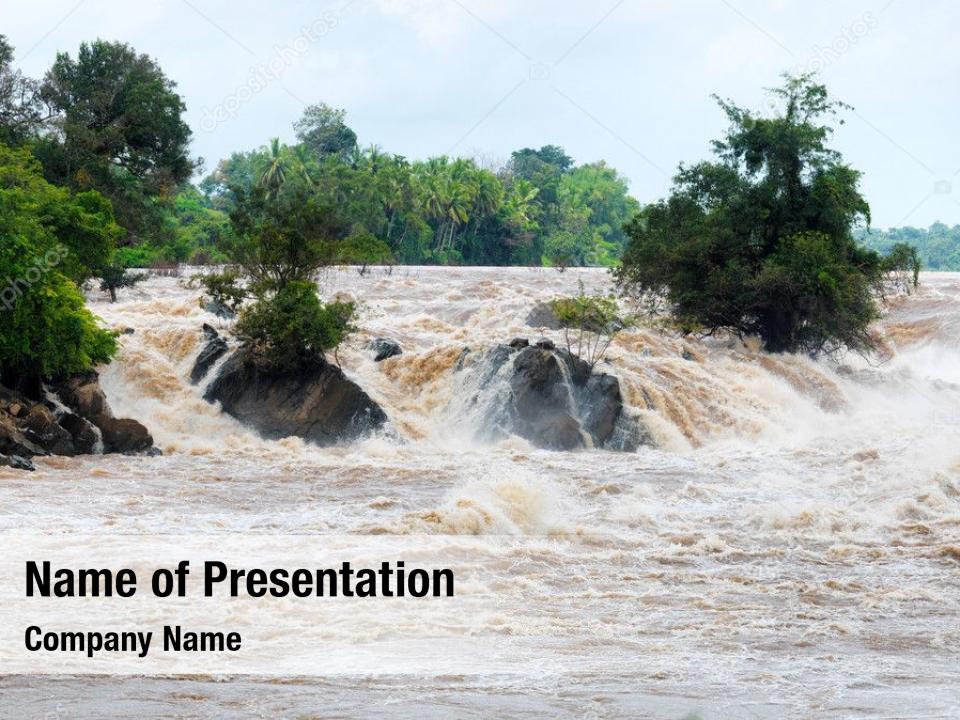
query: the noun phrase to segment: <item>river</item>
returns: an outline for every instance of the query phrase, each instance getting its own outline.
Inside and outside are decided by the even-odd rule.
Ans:
[[[614,374],[656,445],[633,453],[544,451],[516,437],[484,443],[474,387],[453,369],[465,346],[480,349],[517,337],[540,338],[524,321],[533,304],[560,294],[609,288],[609,277],[601,270],[397,267],[391,272],[330,271],[322,281],[324,294],[361,300],[360,332],[337,354],[345,372],[382,405],[391,420],[386,431],[354,444],[323,449],[296,440],[264,441],[207,403],[187,378],[201,342],[200,323],[222,324],[201,308],[185,277],[154,277],[111,303],[92,293],[91,306],[110,326],[133,329],[101,381],[116,414],[137,418],[151,430],[163,457],[38,458],[36,474],[0,470],[0,530],[85,535],[156,533],[222,534],[440,535],[513,538],[508,556],[490,558],[480,576],[499,597],[498,611],[469,624],[469,638],[498,652],[497,667],[406,672],[396,669],[339,675],[98,678],[8,675],[0,678],[3,714],[9,717],[175,716],[180,717],[445,717],[856,718],[960,718],[960,274],[924,274],[919,292],[894,301],[881,324],[888,352],[870,362],[852,355],[837,363],[796,356],[769,356],[731,339],[684,339],[649,325],[619,335],[601,368]],[[363,343],[380,334],[399,341],[405,353],[377,365]],[[466,621],[443,629],[447,640],[465,632]]]

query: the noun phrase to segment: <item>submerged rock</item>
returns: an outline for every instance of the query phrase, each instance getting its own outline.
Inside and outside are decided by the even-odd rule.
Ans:
[[[382,426],[387,420],[386,414],[358,385],[346,377],[340,368],[325,362],[296,372],[278,372],[260,367],[246,350],[241,349],[228,358],[204,395],[205,400],[220,403],[223,410],[269,439],[297,436],[320,445],[329,445],[355,439]]]
[[[558,330],[562,328],[561,322],[554,312],[550,304],[546,302],[540,302],[534,306],[528,314],[525,321],[527,325],[531,327]]]
[[[196,360],[190,376],[191,384],[197,384],[206,376],[210,369],[229,349],[228,344],[210,324],[204,323],[202,327],[205,343]]]
[[[0,454],[0,466],[27,471],[35,471],[36,468],[33,462],[28,458],[16,455],[11,455],[9,456]]]
[[[219,319],[231,320],[236,317],[236,313],[224,304],[212,299],[207,299],[206,301],[201,303],[202,309],[217,316]]]
[[[391,357],[397,356],[402,354],[402,348],[396,341],[382,337],[378,337],[368,343],[368,347],[374,351],[374,362],[380,362]]]

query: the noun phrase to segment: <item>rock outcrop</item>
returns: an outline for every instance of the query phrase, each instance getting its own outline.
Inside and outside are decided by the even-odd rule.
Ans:
[[[380,362],[391,357],[402,355],[402,349],[396,341],[387,338],[379,337],[369,342],[368,346],[374,353],[374,362]]]
[[[206,376],[210,369],[229,349],[228,344],[210,324],[203,323],[202,330],[205,342],[196,360],[191,372],[190,379],[192,384],[197,384]]]
[[[562,328],[561,323],[550,304],[545,302],[540,302],[534,306],[528,314],[525,321],[528,326],[536,328],[542,328],[554,330],[558,330]]]
[[[72,412],[98,429],[102,440],[103,451],[107,453],[141,453],[149,451],[153,448],[153,438],[145,426],[133,419],[115,418],[99,383],[99,378],[95,371],[74,376],[55,385],[53,389],[61,400]],[[85,443],[89,440],[90,429],[88,425],[71,420],[77,429],[77,434]]]
[[[105,452],[159,454],[147,429],[136,420],[114,417],[101,387],[96,372],[75,376],[49,387],[41,387],[43,400],[37,400],[0,386],[0,466],[22,469],[34,469],[30,457],[52,455],[70,456]]]
[[[488,405],[483,415],[482,424],[499,432],[515,433],[539,447],[558,450],[572,450],[593,447],[631,452],[652,441],[643,425],[625,408],[619,382],[613,375],[594,372],[589,365],[567,351],[554,348],[552,344],[525,345],[514,340],[508,345],[498,345],[485,352],[482,357],[469,364],[469,371],[475,373],[471,384],[477,391],[473,399],[474,404],[484,402],[481,396],[486,396]],[[459,371],[465,371],[469,363],[462,363]]]
[[[8,467],[15,469],[30,471],[35,471],[36,469],[34,463],[29,459],[21,456],[13,455],[9,456],[0,454],[0,467]]]
[[[267,440],[295,436],[324,446],[355,439],[382,426],[387,420],[386,414],[358,385],[346,377],[337,366],[322,361],[313,367],[290,372],[281,372],[265,369],[258,364],[247,350],[240,349],[227,359],[205,393],[204,398],[211,402],[220,402],[223,411],[258,431]]]

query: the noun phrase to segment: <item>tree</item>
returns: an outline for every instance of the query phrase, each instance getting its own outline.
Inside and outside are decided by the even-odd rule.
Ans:
[[[138,53],[129,45],[98,40],[90,44],[82,43],[75,60],[67,53],[59,53],[41,88],[42,99],[54,110],[53,126],[55,131],[38,144],[37,153],[43,162],[45,173],[51,181],[78,189],[96,189],[111,200],[119,222],[127,231],[127,242],[131,244],[156,234],[163,225],[157,216],[166,198],[172,197],[175,188],[189,179],[195,166],[187,154],[191,131],[182,118],[185,107],[173,84],[150,57]]]
[[[565,341],[568,352],[586,362],[591,372],[597,363],[605,357],[606,352],[617,333],[626,328],[627,323],[618,317],[618,308],[615,298],[608,296],[586,294],[581,281],[577,296],[554,299],[549,305],[563,328]]]
[[[116,302],[117,298],[117,291],[122,288],[127,288],[132,287],[145,280],[150,276],[146,273],[132,272],[120,264],[113,263],[104,266],[99,270],[100,280],[100,290],[109,293],[111,302]]]
[[[294,280],[273,294],[262,297],[242,311],[235,332],[246,343],[256,361],[263,367],[282,372],[294,371],[324,362],[325,351],[336,348],[352,329],[350,322],[354,312],[353,303],[335,303],[323,304],[318,297],[316,285],[310,281]]]
[[[206,287],[229,299],[236,299],[235,308],[248,293],[254,301],[241,310],[236,330],[258,364],[275,371],[293,371],[325,362],[324,351],[336,347],[352,329],[350,322],[355,309],[351,303],[321,303],[315,277],[320,268],[333,262],[340,256],[341,241],[345,228],[335,205],[316,188],[304,180],[292,179],[280,185],[272,196],[265,187],[257,187],[249,194],[237,189],[236,206],[231,216],[235,237],[229,253],[242,274],[221,275],[207,282]],[[246,290],[240,290],[241,280],[246,281]]]
[[[335,203],[312,187],[303,182],[290,180],[273,196],[266,188],[256,187],[249,194],[238,188],[236,206],[231,214],[233,237],[227,251],[232,261],[239,266],[250,280],[253,292],[278,291],[291,281],[313,280],[318,270],[336,261],[339,243],[347,229]]]
[[[306,148],[318,158],[332,156],[345,159],[357,148],[357,134],[345,124],[345,110],[333,108],[323,103],[319,103],[307,107],[302,116],[294,125],[297,138]]]
[[[14,50],[3,35],[0,35],[0,143],[12,146],[20,145],[35,137],[40,130],[47,117],[39,97],[39,84],[12,67]]]
[[[627,181],[612,168],[602,162],[580,165],[562,176],[558,189],[558,198],[560,205],[559,226],[568,232],[581,235],[581,247],[575,256],[576,264],[613,266],[625,248],[627,240],[623,227],[640,209],[639,203],[629,195]]]
[[[58,377],[87,370],[93,365],[109,361],[116,349],[115,334],[103,329],[85,306],[78,284],[92,275],[95,267],[106,258],[119,231],[109,214],[109,204],[95,193],[71,194],[68,190],[50,185],[41,177],[38,162],[25,150],[12,150],[0,144],[0,265],[3,269],[5,286],[0,294],[0,381],[35,392],[41,379]]]
[[[353,234],[341,243],[338,250],[338,261],[343,264],[355,265],[359,266],[359,275],[365,275],[369,265],[379,265],[393,263],[394,257],[388,245],[371,234],[363,232]]]
[[[899,242],[892,246],[888,253],[883,259],[882,266],[883,270],[892,280],[894,287],[909,292],[911,288],[916,289],[919,284],[919,275],[922,265],[918,249],[909,243]]]
[[[879,313],[875,298],[881,277],[880,256],[855,244],[851,230],[859,223],[869,222],[869,206],[858,190],[859,172],[844,164],[840,154],[826,146],[833,129],[826,121],[846,106],[829,98],[826,88],[807,76],[787,77],[783,87],[772,91],[782,107],[771,117],[756,116],[728,101],[717,100],[731,124],[725,138],[714,143],[717,160],[680,168],[670,197],[646,207],[626,228],[630,240],[615,276],[620,289],[635,296],[666,296],[680,327],[709,333],[721,329],[760,336],[767,351],[831,352],[844,347],[864,352],[874,346],[866,328]]]
[[[540,189],[537,198],[542,210],[543,219],[542,223],[545,234],[549,235],[558,221],[560,212],[559,187],[562,177],[573,165],[573,161],[559,146],[547,145],[537,150],[526,148],[513,152],[507,170],[511,176],[528,181]]]

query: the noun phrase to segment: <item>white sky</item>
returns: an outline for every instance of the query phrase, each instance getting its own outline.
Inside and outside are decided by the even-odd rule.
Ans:
[[[865,173],[863,184],[877,226],[960,222],[960,145],[957,141],[960,64],[955,35],[960,23],[960,4],[945,0],[673,0],[342,0],[336,1],[130,0],[0,0],[0,30],[16,47],[19,65],[30,75],[41,76],[60,49],[75,53],[80,41],[100,38],[125,41],[156,58],[186,99],[195,155],[206,158],[208,169],[232,151],[257,147],[275,136],[292,141],[292,126],[305,104],[321,101],[344,109],[361,142],[416,159],[446,152],[504,160],[514,148],[560,144],[579,162],[605,159],[631,179],[632,193],[643,203],[663,196],[678,162],[708,157],[709,141],[724,130],[724,120],[709,96],[715,92],[757,109],[765,102],[763,92],[787,69],[817,68],[834,95],[856,107],[834,139],[850,163]]]

